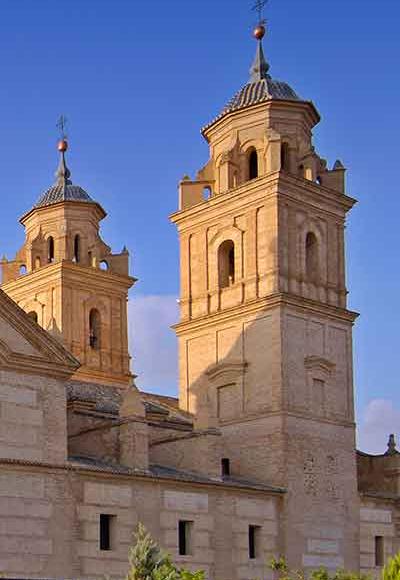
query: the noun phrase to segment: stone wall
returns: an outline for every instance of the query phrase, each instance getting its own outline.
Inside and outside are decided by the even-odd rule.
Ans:
[[[280,494],[234,488],[222,484],[213,486],[186,483],[150,477],[134,477],[73,468],[48,469],[40,466],[19,466],[3,464],[0,477],[0,567],[4,575],[14,577],[39,577],[122,578],[127,573],[129,547],[132,543],[132,533],[140,520],[178,563],[192,569],[205,569],[208,577],[223,580],[248,579],[262,576],[266,559],[279,551],[279,526]],[[113,515],[111,529],[111,550],[99,550],[99,526],[100,514]],[[178,520],[191,522],[190,554],[180,556],[178,552]],[[248,525],[260,526],[256,558],[249,560],[248,543]]]
[[[11,372],[3,370],[0,373],[0,454],[2,458],[59,463],[66,461],[66,413],[65,390],[63,381],[42,376]]]
[[[388,558],[399,551],[400,547],[399,536],[399,529],[400,515],[395,501],[366,495],[363,495],[360,511],[360,563],[361,571],[370,575],[374,578],[380,578],[383,563],[387,562]],[[379,549],[382,550],[383,562],[379,562]],[[377,544],[377,538],[382,538],[381,543],[381,548]]]

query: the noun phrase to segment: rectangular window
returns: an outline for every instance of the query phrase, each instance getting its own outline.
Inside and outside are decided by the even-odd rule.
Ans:
[[[259,539],[261,527],[259,526],[250,525],[248,531],[248,539],[249,555],[249,559],[256,559],[259,555]]]
[[[376,567],[380,567],[384,565],[384,538],[381,536],[376,536],[375,539],[375,565]]]
[[[222,477],[227,476],[225,477],[230,476],[230,462],[229,458],[222,458],[221,461],[221,467]]]
[[[100,514],[99,531],[100,543],[99,541],[100,546],[100,550],[108,551],[112,549],[112,535],[113,521],[115,518],[115,516],[107,514]]]
[[[191,536],[192,532],[193,522],[189,521],[180,520],[178,527],[178,537],[179,551],[179,555],[191,555]]]

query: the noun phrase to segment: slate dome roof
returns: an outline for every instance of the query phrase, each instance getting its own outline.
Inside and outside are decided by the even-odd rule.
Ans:
[[[61,183],[57,182],[42,194],[34,206],[36,208],[47,206],[64,201],[75,201],[91,203],[95,203],[93,199],[89,195],[83,188],[77,185],[73,185],[72,183]]]

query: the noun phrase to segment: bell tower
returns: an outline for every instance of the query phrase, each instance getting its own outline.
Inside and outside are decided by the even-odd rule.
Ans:
[[[67,349],[79,359],[81,366],[74,379],[122,387],[128,386],[132,379],[129,366],[127,327],[127,305],[128,291],[135,281],[129,274],[129,255],[125,247],[120,254],[113,254],[109,246],[104,243],[99,234],[100,222],[106,215],[104,209],[79,186],[72,183],[70,171],[66,163],[67,140],[63,138],[58,145],[60,159],[54,185],[44,192],[32,209],[19,220],[25,229],[25,243],[12,261],[2,260],[2,289],[12,298],[44,328],[58,337]]]
[[[346,215],[356,201],[345,194],[345,168],[339,160],[330,168],[313,147],[312,131],[321,118],[313,103],[299,97],[287,83],[271,78],[263,50],[264,22],[254,30],[257,46],[249,80],[202,133],[210,148],[210,159],[193,180],[185,176],[179,187],[179,210],[171,217],[178,230],[180,246],[180,321],[176,326],[179,345],[180,406],[194,414],[197,428],[217,427],[222,432],[222,457],[230,459],[232,475],[281,486],[286,489],[281,550],[294,567],[314,568],[318,567],[359,569],[358,497],[356,479],[352,365],[352,325],[357,315],[346,308],[344,235]]]

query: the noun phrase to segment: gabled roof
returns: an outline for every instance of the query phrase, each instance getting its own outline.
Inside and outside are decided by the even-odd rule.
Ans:
[[[78,360],[64,348],[60,342],[43,329],[0,288],[0,369],[10,369],[22,372],[55,376],[65,378],[69,376],[78,369],[80,364]]]

